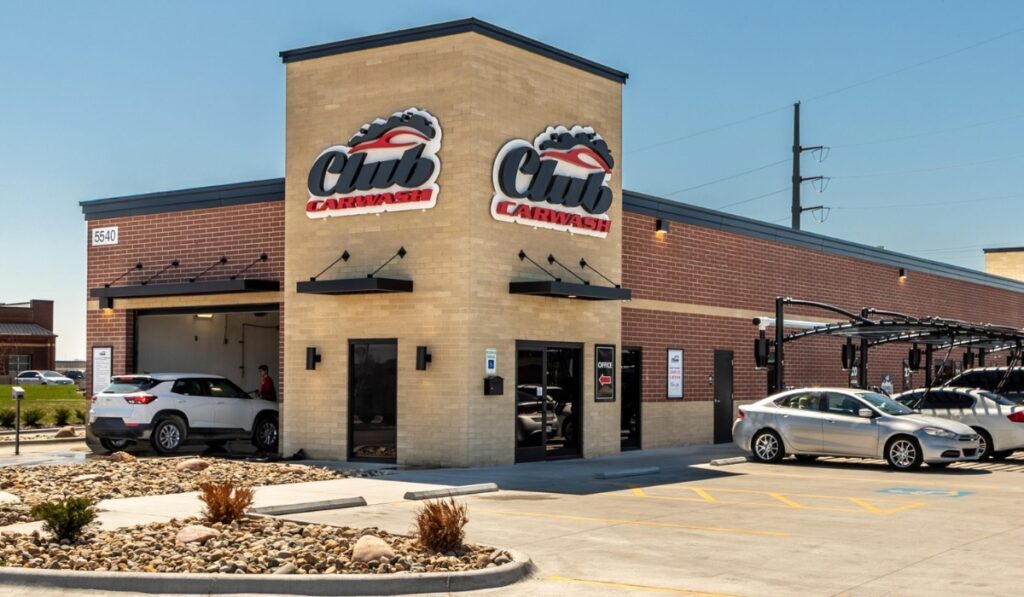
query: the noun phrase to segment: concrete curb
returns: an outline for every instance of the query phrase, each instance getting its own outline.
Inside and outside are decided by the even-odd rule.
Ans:
[[[368,504],[362,496],[342,498],[310,502],[271,506],[266,506],[250,508],[248,512],[268,516],[275,516],[337,509],[366,506]]]
[[[522,553],[505,549],[514,558],[510,564],[479,570],[445,573],[340,574],[332,575],[300,575],[192,574],[79,571],[12,568],[0,567],[0,586],[10,585],[72,589],[138,592],[153,594],[276,594],[323,596],[391,595],[423,593],[442,593],[486,589],[507,586],[528,576],[533,568],[530,558]]]
[[[660,467],[654,466],[650,467],[646,467],[625,469],[621,469],[602,472],[594,476],[597,479],[614,479],[627,477],[649,475],[658,473],[661,471]]]
[[[719,459],[715,459],[711,460],[709,464],[713,466],[722,466],[726,465],[739,464],[748,462],[748,457],[744,456],[739,456],[737,457],[723,458]]]
[[[413,491],[409,491],[404,494],[404,499],[409,500],[421,500],[451,497],[499,491],[499,487],[494,483],[483,483],[440,489]]]

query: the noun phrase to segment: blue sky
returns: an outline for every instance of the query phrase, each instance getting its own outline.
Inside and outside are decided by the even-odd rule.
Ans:
[[[0,2],[0,202],[4,224],[0,303],[47,297],[57,301],[58,357],[84,357],[86,228],[78,206],[79,200],[282,176],[284,164],[284,70],[277,51],[472,15],[630,73],[624,92],[624,154],[620,159],[626,188],[714,208],[781,191],[725,210],[768,221],[788,222],[792,101],[803,100],[803,143],[834,148],[824,163],[804,158],[804,174],[834,177],[822,195],[806,185],[803,202],[833,207],[824,223],[805,216],[804,229],[978,269],[983,265],[981,247],[1023,244],[1024,189],[1020,183],[1024,129],[1024,2],[897,2],[745,1],[585,2],[261,2]],[[716,184],[700,185],[781,162]]]

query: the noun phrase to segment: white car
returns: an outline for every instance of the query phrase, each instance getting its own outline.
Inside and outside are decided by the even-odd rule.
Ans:
[[[276,452],[279,432],[278,403],[252,397],[228,379],[215,375],[184,373],[152,374],[115,376],[108,387],[92,398],[89,414],[89,430],[99,439],[103,448],[109,451],[123,450],[138,441],[148,440],[156,451],[163,454],[174,453],[187,442],[204,442],[212,446],[221,446],[229,440],[249,439],[262,452]]]
[[[898,470],[912,470],[925,463],[934,468],[941,468],[953,462],[964,460],[978,460],[980,456],[980,437],[971,427],[958,422],[919,414],[883,395],[865,390],[842,388],[805,388],[779,393],[752,404],[739,407],[739,416],[733,427],[734,442],[742,449],[751,452],[755,460],[762,462],[778,462],[790,453],[801,459],[812,460],[821,455],[868,458],[885,458],[891,467]]]
[[[21,372],[15,377],[14,384],[22,386],[27,385],[75,385],[75,381],[55,371],[48,371],[27,370]]]
[[[930,389],[916,389],[894,396],[895,400],[921,413],[963,423],[974,429],[981,437],[982,460],[990,457],[1000,460],[1009,457],[1014,451],[1024,449],[1024,406],[997,394],[983,390],[972,388],[941,387]]]

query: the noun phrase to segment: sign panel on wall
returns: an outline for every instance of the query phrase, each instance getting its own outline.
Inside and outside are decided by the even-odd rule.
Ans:
[[[441,165],[438,156],[441,146],[442,132],[437,118],[425,110],[410,108],[366,124],[344,145],[331,146],[320,153],[309,171],[307,182],[309,196],[306,207],[307,217],[315,219],[321,218],[433,208],[436,204],[439,188],[436,183]]]
[[[608,144],[593,128],[576,125],[570,128],[561,125],[547,128],[531,142],[524,139],[512,139],[500,149],[495,159],[492,176],[495,194],[492,199],[491,214],[496,220],[604,238],[611,228],[611,220],[607,213],[613,199],[609,185],[614,163]]]
[[[595,401],[615,401],[615,345],[595,345]]]
[[[110,384],[112,373],[112,358],[113,348],[108,346],[106,347],[93,347],[92,352],[92,394],[98,394]]]
[[[487,348],[485,351],[485,375],[490,376],[496,375],[497,365],[497,350],[492,348]]]
[[[109,246],[118,244],[118,226],[112,226],[110,227],[98,227],[93,229],[90,236],[91,240],[91,246]]]
[[[683,378],[684,360],[684,351],[681,349],[667,349],[667,398],[674,399],[679,399],[683,398],[684,390]]]

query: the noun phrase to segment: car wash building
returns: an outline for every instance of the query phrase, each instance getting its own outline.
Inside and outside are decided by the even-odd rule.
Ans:
[[[776,296],[788,295],[857,308],[869,306],[1019,327],[1024,326],[1024,283],[622,190],[622,93],[627,74],[480,21],[470,19],[282,52],[287,85],[285,178],[82,202],[88,229],[88,385],[97,391],[113,373],[174,370],[222,374],[246,389],[256,389],[258,364],[268,364],[282,400],[282,452],[338,459],[377,459],[411,465],[486,465],[569,457],[596,457],[625,450],[727,441],[736,406],[765,396],[768,371],[754,366],[752,319],[771,314]],[[849,384],[835,340],[814,338],[787,351],[787,383]],[[882,349],[872,356],[872,375],[905,380],[902,349]],[[786,317],[831,321],[793,306]]]

